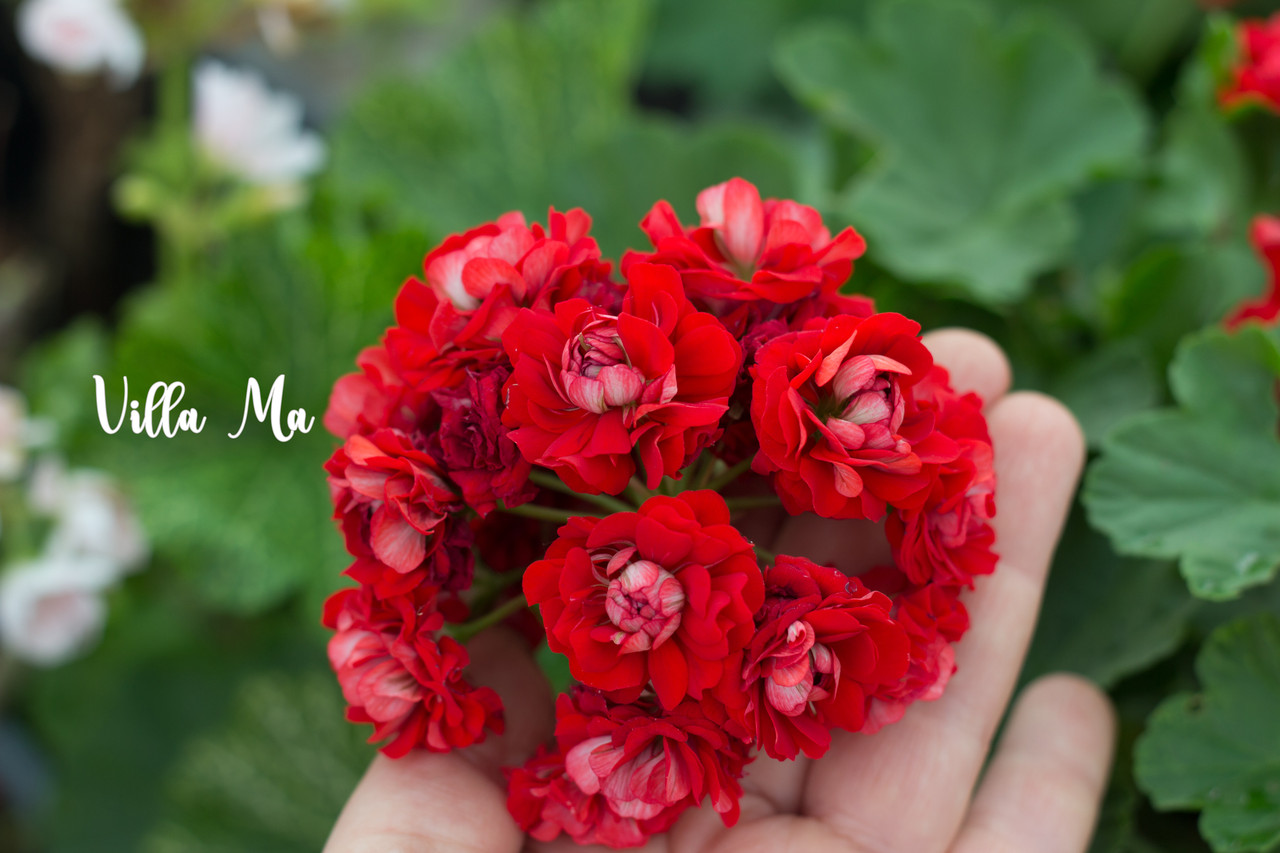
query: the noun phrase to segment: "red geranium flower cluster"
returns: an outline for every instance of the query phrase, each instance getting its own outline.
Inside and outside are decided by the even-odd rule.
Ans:
[[[1237,31],[1237,60],[1230,72],[1230,79],[1220,93],[1220,100],[1226,108],[1254,102],[1274,112],[1280,112],[1280,13],[1266,20],[1250,20],[1242,22]]]
[[[839,293],[865,243],[849,227],[833,236],[815,210],[792,201],[765,199],[746,180],[734,179],[698,195],[699,225],[686,227],[666,202],[658,202],[641,223],[654,249],[625,253],[619,280],[598,249],[584,211],[550,212],[546,227],[514,213],[447,240],[427,255],[422,278],[409,278],[396,301],[396,325],[335,386],[325,423],[343,442],[326,466],[338,521],[354,562],[345,573],[359,586],[336,593],[325,608],[331,655],[353,721],[371,723],[385,753],[464,748],[503,728],[498,695],[466,681],[466,637],[506,619],[566,659],[575,684],[557,701],[555,738],[524,766],[507,770],[510,812],[534,838],[635,847],[705,800],[730,824],[737,819],[741,777],[756,750],[779,759],[824,755],[834,729],[870,732],[900,717],[910,702],[938,698],[955,669],[952,647],[969,625],[959,594],[994,566],[995,482],[990,438],[977,396],[956,393],[919,338],[919,325],[899,314],[877,313],[869,299]],[[735,510],[771,503],[781,512],[881,524],[893,561],[851,576],[798,555],[770,555],[739,530]]]

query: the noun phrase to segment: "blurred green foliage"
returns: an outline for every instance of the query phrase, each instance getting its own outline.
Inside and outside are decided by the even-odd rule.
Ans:
[[[1280,556],[1280,465],[1273,388],[1280,369],[1274,334],[1200,332],[1264,285],[1265,273],[1245,240],[1250,217],[1280,204],[1273,158],[1280,150],[1280,118],[1223,116],[1212,99],[1227,23],[1208,19],[1191,0],[706,0],[542,0],[492,12],[470,34],[417,69],[369,81],[326,130],[332,159],[304,209],[218,239],[124,304],[114,329],[83,322],[29,354],[24,383],[35,410],[56,420],[73,461],[112,470],[129,489],[157,549],[157,564],[117,594],[105,643],[83,661],[31,678],[22,710],[54,756],[58,793],[39,840],[56,851],[316,850],[372,748],[360,745],[326,669],[318,608],[346,565],[319,469],[334,445],[319,423],[332,383],[391,320],[391,297],[443,237],[514,208],[541,220],[548,206],[588,208],[604,251],[614,256],[644,239],[635,225],[659,197],[691,219],[697,191],[734,175],[821,208],[831,229],[855,223],[870,243],[850,286],[929,325],[970,325],[994,336],[1012,356],[1018,385],[1058,393],[1078,415],[1099,458],[1088,483],[1091,529],[1077,506],[1056,564],[1024,679],[1058,668],[1082,672],[1113,692],[1125,732],[1095,851],[1206,850],[1166,808],[1205,810],[1204,831],[1216,850],[1269,850],[1268,787],[1257,790],[1249,744],[1277,738],[1272,680],[1280,642],[1273,622],[1233,620],[1280,607],[1274,575]],[[203,434],[169,439],[102,433],[92,403],[95,372],[117,405],[123,375],[137,398],[154,382],[177,380],[208,423]],[[266,388],[283,373],[285,405],[317,416],[315,430],[280,444],[253,418],[236,441],[249,376]],[[1211,793],[1194,770],[1218,730],[1249,760]],[[1204,707],[1189,663],[1208,636],[1200,661]],[[1160,705],[1141,744],[1135,784],[1131,746]]]

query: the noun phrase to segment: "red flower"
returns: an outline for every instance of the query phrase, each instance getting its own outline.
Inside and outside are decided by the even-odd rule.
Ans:
[[[1243,22],[1237,32],[1240,56],[1231,73],[1231,82],[1220,94],[1222,106],[1231,107],[1244,103],[1256,103],[1276,112],[1280,112],[1280,13],[1265,21],[1253,20]]]
[[[699,704],[688,701],[666,714],[631,705],[612,705],[596,692],[578,687],[572,693],[559,696],[557,704],[556,750],[541,752],[522,768],[509,772],[509,809],[522,829],[538,840],[550,841],[563,832],[580,844],[600,843],[615,848],[640,846],[650,835],[667,830],[685,810],[707,798],[729,827],[737,822],[741,792],[739,780],[749,759],[744,743],[725,734],[715,722],[703,716]]]
[[[611,315],[579,298],[560,302],[552,312],[525,310],[503,337],[515,370],[505,389],[509,401],[502,419],[526,460],[555,470],[577,492],[619,494],[636,471],[635,452],[650,488],[656,488],[663,475],[674,476],[713,438],[728,403],[742,358],[739,344],[713,316],[696,312],[685,297],[678,275],[668,267],[640,264],[632,267],[622,314]]]
[[[1260,215],[1253,220],[1250,231],[1250,240],[1256,252],[1267,266],[1269,277],[1267,294],[1257,299],[1244,301],[1223,321],[1228,329],[1235,329],[1251,319],[1270,324],[1280,319],[1280,218]]]
[[[940,697],[956,669],[952,644],[960,639],[969,627],[969,618],[956,589],[945,589],[937,585],[929,585],[902,596],[896,602],[896,618],[905,629],[910,642],[909,664],[905,677],[875,694],[871,701],[863,731],[871,734],[901,718],[910,704],[916,701],[933,701]]]
[[[590,298],[609,311],[617,310],[622,290],[610,279],[611,263],[602,260],[595,240],[588,235],[591,218],[579,208],[562,214],[550,209],[546,229],[537,223],[529,227],[520,212],[512,212],[463,234],[450,236],[424,259],[425,281],[414,277],[405,283],[396,301],[397,327],[388,332],[387,342],[397,366],[411,382],[432,387],[456,385],[460,371],[475,363],[486,364],[502,357],[502,334],[523,306],[546,309],[569,297]]]
[[[721,316],[733,310],[737,303],[759,301],[785,305],[817,296],[830,296],[849,278],[854,260],[865,252],[865,241],[850,227],[832,238],[816,210],[789,200],[761,199],[757,187],[738,177],[700,192],[696,201],[701,220],[699,227],[684,228],[669,203],[659,200],[640,224],[656,250],[649,254],[630,252],[623,259],[624,273],[635,263],[643,261],[668,264],[680,270],[690,297],[700,306]]]
[[[460,673],[469,661],[466,650],[450,637],[432,638],[443,625],[442,615],[434,610],[435,589],[423,585],[410,594],[381,600],[366,588],[341,590],[326,601],[324,624],[336,632],[328,644],[329,657],[349,706],[346,717],[353,722],[374,724],[370,742],[387,741],[380,749],[391,758],[401,757],[416,746],[440,753],[483,741],[486,729],[499,733],[504,729],[501,702],[493,689],[468,685]]]
[[[567,655],[573,676],[585,684],[608,692],[614,701],[634,701],[651,682],[663,707],[671,710],[688,696],[699,699],[726,677],[725,661],[749,644],[754,628],[752,616],[763,601],[763,581],[752,547],[730,523],[729,511],[722,497],[708,490],[650,498],[637,512],[613,514],[605,518],[573,518],[563,526],[544,559],[532,564],[524,575],[524,591],[529,603],[539,605],[551,650]]]
[[[922,508],[890,512],[885,531],[897,564],[913,584],[922,584],[931,580],[948,585],[972,586],[972,577],[993,572],[997,558],[992,549],[996,536],[990,522],[996,511],[993,449],[982,409],[982,400],[975,394],[958,395],[950,386],[947,371],[937,365],[913,391],[919,409],[934,412],[937,432],[954,440],[959,455],[940,465],[930,495]]]
[[[385,427],[410,431],[431,409],[431,400],[405,383],[392,366],[389,355],[383,345],[364,349],[355,360],[362,372],[344,375],[335,383],[323,421],[329,432],[343,440],[355,434],[365,435]]]
[[[903,508],[921,505],[935,476],[932,464],[955,456],[952,442],[932,431],[932,417],[909,404],[910,388],[932,368],[932,356],[918,338],[919,325],[897,314],[876,314],[864,319],[841,315],[825,321],[813,320],[805,330],[782,335],[761,348],[751,369],[753,381],[751,416],[761,446],[752,470],[773,476],[774,486],[790,514],[813,511],[826,518],[881,518],[888,504]]]
[[[450,589],[466,588],[470,582],[472,563],[470,528],[459,518],[450,514],[462,509],[460,497],[442,474],[439,464],[423,448],[420,434],[413,437],[398,430],[381,429],[368,436],[352,435],[326,464],[336,517],[341,521],[348,551],[355,557],[373,557],[398,572],[407,574],[426,566],[433,581]]]
[[[441,412],[439,428],[431,439],[431,446],[439,448],[439,458],[450,479],[460,487],[465,503],[484,517],[493,511],[499,499],[511,507],[533,500],[538,489],[528,481],[531,468],[509,437],[509,430],[501,423],[502,387],[511,372],[506,366],[490,365],[488,369],[468,370],[459,387],[436,390],[432,395]]]
[[[883,594],[866,589],[857,579],[799,557],[780,556],[765,575],[766,600],[757,618],[758,630],[747,651],[744,674],[749,698],[748,721],[758,746],[776,759],[792,759],[801,751],[813,759],[828,751],[831,727],[854,731],[862,729],[867,696],[897,682],[908,668],[908,640],[903,628],[890,618],[891,600]]]

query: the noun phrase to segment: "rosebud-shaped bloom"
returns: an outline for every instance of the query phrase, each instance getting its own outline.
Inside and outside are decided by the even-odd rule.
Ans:
[[[551,650],[567,655],[573,676],[585,684],[608,692],[615,701],[632,702],[651,683],[663,708],[672,709],[688,696],[698,699],[732,673],[726,672],[725,661],[748,645],[754,629],[752,615],[763,601],[763,581],[752,546],[732,527],[726,502],[710,490],[650,498],[637,512],[613,514],[605,518],[570,518],[543,560],[533,563],[524,574],[524,590],[529,603],[539,605]]]
[[[908,397],[911,387],[929,373],[933,358],[918,338],[919,325],[897,314],[877,314],[865,319],[845,316],[811,322],[805,330],[782,335],[760,349],[750,372],[753,378],[751,417],[761,446],[752,470],[773,476],[774,486],[790,514],[812,511],[827,518],[881,518],[887,505],[918,506],[927,494],[935,473],[931,464],[955,457],[955,448],[949,440],[932,432],[932,416],[917,412]]]
[[[1220,94],[1222,105],[1229,107],[1245,102],[1257,103],[1274,112],[1280,112],[1280,12],[1267,20],[1252,20],[1243,22],[1236,33],[1240,54],[1236,66],[1232,69],[1231,82]]]
[[[0,578],[0,644],[13,656],[37,666],[55,666],[70,660],[96,643],[104,626],[107,609],[102,592],[118,578],[118,568],[108,560],[98,557],[80,557],[50,554],[31,562],[11,566]]]
[[[933,412],[937,432],[952,439],[958,451],[955,458],[938,465],[938,476],[922,509],[892,511],[886,521],[886,534],[898,566],[915,585],[935,581],[942,584],[972,586],[973,576],[994,572],[996,556],[992,549],[996,535],[990,523],[995,513],[995,480],[993,450],[979,396],[972,394],[958,395],[950,386],[947,371],[936,365],[926,379],[915,387],[915,400],[922,411]]]
[[[556,751],[544,751],[519,770],[510,772],[509,809],[523,830],[539,840],[550,841],[563,832],[580,844],[600,843],[615,848],[639,846],[651,835],[669,829],[683,812],[707,798],[728,827],[736,824],[742,791],[739,782],[748,759],[746,746],[703,715],[698,704],[689,700],[666,714],[635,705],[613,705],[596,692],[580,688],[557,699]]]
[[[115,86],[123,87],[132,83],[139,77],[145,57],[142,36],[117,0],[27,0],[19,8],[16,21],[19,40],[31,56],[64,74],[83,75],[106,70]]]
[[[849,278],[854,260],[865,252],[865,241],[850,227],[832,238],[816,209],[788,200],[762,199],[756,187],[739,177],[706,189],[698,195],[697,207],[701,220],[699,227],[684,227],[667,201],[659,201],[640,224],[654,247],[653,253],[628,252],[623,259],[624,273],[637,262],[667,263],[680,271],[689,296],[699,308],[720,316],[737,333],[757,322],[779,318],[787,320],[804,305],[827,300]]]
[[[194,130],[199,147],[216,164],[250,184],[280,188],[289,196],[304,178],[322,167],[326,154],[325,145],[319,136],[302,129],[302,105],[296,98],[286,93],[272,92],[259,75],[247,70],[237,70],[216,61],[205,60],[197,68],[194,75]]]
[[[470,584],[472,565],[469,527],[451,514],[463,508],[460,496],[442,474],[438,462],[423,449],[421,436],[413,437],[397,430],[382,429],[368,436],[352,435],[326,464],[336,517],[340,519],[348,550],[355,557],[372,556],[396,571],[408,574],[430,563],[432,582],[450,589],[464,588]]]
[[[596,240],[588,235],[591,219],[581,208],[562,213],[549,209],[547,226],[527,224],[522,214],[514,211],[462,234],[452,235],[424,258],[424,278],[408,280],[396,300],[397,327],[389,331],[387,341],[397,364],[413,384],[456,386],[458,373],[475,363],[489,365],[503,358],[502,335],[523,307],[545,310],[570,297],[586,299],[607,312],[617,312],[623,291],[611,278],[611,263],[602,259]]]
[[[418,747],[439,753],[465,747],[484,740],[486,729],[500,734],[504,728],[501,702],[493,689],[468,685],[461,673],[470,660],[465,649],[450,637],[433,638],[445,621],[434,608],[435,588],[421,586],[409,594],[388,599],[377,599],[368,588],[342,590],[326,601],[324,624],[335,632],[327,649],[348,705],[347,719],[375,725],[369,742],[387,741],[380,749],[394,759]]]
[[[557,304],[553,312],[525,310],[503,337],[515,371],[505,387],[509,404],[502,417],[526,460],[555,470],[575,491],[620,494],[636,471],[637,456],[649,488],[656,488],[663,476],[674,476],[713,438],[734,387],[742,356],[738,343],[712,315],[696,312],[685,297],[679,277],[670,267],[642,264],[631,267],[627,294],[621,315],[608,314],[578,298]]]
[[[536,496],[537,490],[528,480],[532,467],[521,455],[501,420],[503,384],[510,375],[510,369],[495,364],[487,370],[469,370],[460,387],[439,390],[431,394],[441,413],[440,425],[432,440],[433,446],[439,446],[439,457],[450,479],[459,486],[466,504],[483,516],[493,511],[500,499],[508,508],[527,502]]]
[[[1224,322],[1228,329],[1234,329],[1251,319],[1267,324],[1276,323],[1280,318],[1280,218],[1263,215],[1254,218],[1250,230],[1250,241],[1256,253],[1266,266],[1268,273],[1267,293],[1258,298],[1242,302],[1227,318]]]
[[[749,698],[748,721],[758,746],[774,758],[792,759],[801,751],[813,759],[823,756],[830,745],[830,729],[861,730],[868,696],[898,681],[906,671],[909,647],[904,629],[890,618],[891,601],[886,595],[866,589],[858,580],[800,557],[781,556],[765,574],[766,600],[757,617],[758,629],[746,654],[745,678]]]
[[[871,734],[901,718],[910,704],[916,701],[932,701],[940,698],[956,669],[952,644],[960,639],[969,627],[968,613],[958,598],[958,591],[932,584],[900,596],[895,602],[897,620],[905,628],[910,644],[910,656],[907,672],[901,680],[876,692],[869,706],[863,732]]]

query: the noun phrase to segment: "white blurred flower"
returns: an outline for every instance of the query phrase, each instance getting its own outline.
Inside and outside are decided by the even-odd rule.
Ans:
[[[258,75],[250,71],[234,69],[215,61],[204,61],[195,72],[195,132],[198,143],[210,159],[252,184],[270,187],[292,186],[321,167],[326,155],[325,145],[319,136],[302,128],[302,106],[298,99],[286,93],[272,92]]]
[[[117,0],[25,0],[17,14],[17,30],[20,41],[30,55],[64,73],[78,75],[106,71],[115,85],[123,87],[137,79],[143,67],[145,51],[142,35]]]
[[[96,471],[79,469],[67,473],[57,459],[45,458],[36,466],[29,489],[29,499],[33,508],[54,518],[54,525],[45,546],[46,553],[54,557],[101,559],[114,566],[116,577],[142,566],[150,554],[144,530],[125,498],[107,475]]]
[[[335,17],[349,10],[353,4],[353,0],[254,0],[257,10],[259,25],[264,40],[275,53],[286,54],[291,53],[298,48],[300,37],[296,20],[304,22]]]
[[[37,666],[54,666],[65,662],[91,646],[100,638],[106,617],[106,604],[102,594],[115,578],[115,568],[105,559],[46,555],[40,559],[14,566],[0,576],[0,644],[15,657]]]
[[[25,400],[19,392],[6,386],[0,386],[0,482],[15,480],[20,475],[25,458],[26,432],[27,417]]]

